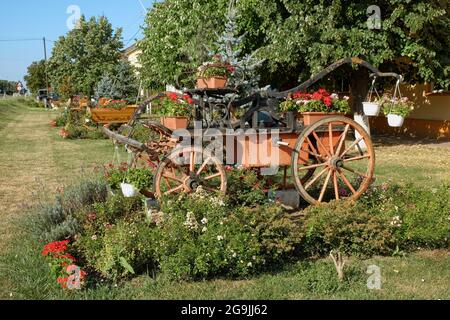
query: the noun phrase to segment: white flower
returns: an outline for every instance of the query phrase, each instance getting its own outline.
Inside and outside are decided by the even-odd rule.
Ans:
[[[208,220],[205,216],[201,221],[202,224],[207,224],[208,222]]]
[[[198,228],[198,224],[196,220],[195,216],[192,212],[188,212],[186,216],[186,220],[183,225],[192,230],[196,230]]]
[[[349,96],[344,96],[343,99],[348,101],[350,98]]]
[[[90,238],[95,241],[96,239],[97,241],[97,236],[95,235],[94,235]]]
[[[256,260],[256,256],[253,256],[252,259],[255,260]]]
[[[338,99],[339,98],[338,94],[334,93],[333,94],[332,93],[330,97],[333,99]]]
[[[236,257],[237,255],[236,251],[235,253],[234,251],[232,257]]]
[[[390,224],[391,226],[396,227],[401,227],[402,223],[402,221],[400,217],[401,216],[394,216],[391,221]]]
[[[246,265],[249,267],[252,267],[252,262],[250,262]]]
[[[218,241],[220,241],[224,239],[225,238],[221,235],[218,235],[217,238]]]
[[[206,232],[207,231],[207,227],[203,227],[202,230],[202,232]]]

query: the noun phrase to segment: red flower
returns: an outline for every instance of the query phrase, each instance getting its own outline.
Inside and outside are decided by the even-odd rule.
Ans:
[[[187,94],[186,93],[183,97],[186,102],[190,105],[193,105],[194,103],[193,99]]]
[[[167,97],[174,101],[178,101],[178,95],[176,93],[170,92],[168,94],[167,92]]]
[[[42,256],[46,256],[50,254],[59,254],[63,253],[67,250],[67,246],[69,242],[69,240],[65,240],[63,241],[56,241],[45,245],[41,253]]]
[[[317,92],[316,92],[312,94],[312,99],[316,101],[321,101],[323,97],[321,93]]]
[[[327,96],[323,98],[323,100],[324,104],[328,107],[331,107],[332,103],[332,100],[330,96]]]

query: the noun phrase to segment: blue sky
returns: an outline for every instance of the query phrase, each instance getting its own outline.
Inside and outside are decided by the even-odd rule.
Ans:
[[[47,51],[50,56],[54,41],[69,31],[67,24],[74,12],[66,13],[71,5],[79,6],[80,10],[86,17],[104,15],[108,18],[115,28],[123,27],[123,43],[130,45],[134,42],[134,38],[139,38],[143,35],[139,30],[144,20],[144,10],[142,5],[149,9],[155,0],[24,0],[20,1],[2,0],[0,7],[0,78],[13,81],[22,80],[27,71],[27,67],[34,61],[44,58],[42,41],[1,41],[5,40],[28,39],[40,39],[45,36],[48,40],[47,45]]]

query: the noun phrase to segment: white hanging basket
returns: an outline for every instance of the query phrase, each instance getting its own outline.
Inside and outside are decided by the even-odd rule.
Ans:
[[[388,123],[390,127],[400,127],[403,125],[404,121],[404,117],[399,115],[393,114],[389,114],[387,115],[388,121]]]
[[[122,183],[120,184],[123,195],[128,198],[135,197],[138,193],[139,191],[131,184],[126,183]]]
[[[363,106],[364,114],[367,116],[378,116],[378,115],[380,111],[380,104],[376,102],[363,102]]]

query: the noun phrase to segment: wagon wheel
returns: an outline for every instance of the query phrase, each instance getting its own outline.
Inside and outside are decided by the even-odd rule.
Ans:
[[[184,147],[173,150],[159,165],[154,180],[154,188],[156,196],[160,197],[164,195],[170,195],[184,192],[189,193],[194,192],[199,186],[209,192],[219,192],[226,193],[227,181],[225,170],[221,161],[210,152],[200,147]]]
[[[161,125],[160,123],[152,121],[148,121],[144,122],[139,122],[137,123],[147,129],[148,139],[145,143],[147,147],[147,150],[133,150],[133,155],[132,160],[130,164],[131,167],[149,167],[156,168],[160,160],[161,155],[165,154],[175,146],[175,144],[172,138],[172,131],[169,129]],[[131,136],[134,135],[132,131]]]
[[[315,204],[332,199],[338,200],[344,198],[356,200],[366,191],[373,179],[375,160],[375,154],[371,139],[364,128],[351,119],[341,116],[334,116],[325,118],[306,128],[298,138],[292,158],[292,173],[297,190],[305,200],[311,204]],[[307,182],[304,178],[304,171],[315,169],[315,171]],[[316,163],[312,164],[303,158],[315,159]]]

